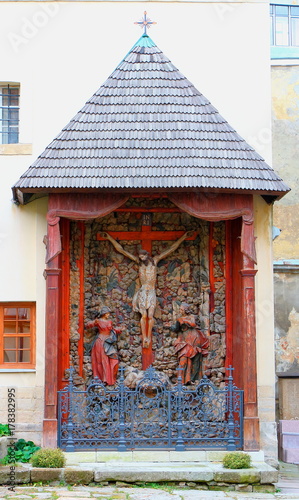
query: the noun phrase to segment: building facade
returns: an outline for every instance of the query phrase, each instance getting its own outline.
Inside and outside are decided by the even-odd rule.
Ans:
[[[277,388],[277,420],[297,420],[298,408],[293,402],[297,400],[299,387],[298,383],[299,341],[297,292],[299,284],[298,277],[299,264],[298,257],[298,219],[296,210],[298,190],[297,174],[298,162],[298,141],[299,125],[298,114],[299,98],[298,93],[299,71],[299,6],[297,1],[291,5],[286,2],[274,2],[271,8],[271,17],[273,29],[271,53],[273,153],[273,166],[288,183],[292,190],[285,199],[277,203],[274,210],[275,239],[274,244],[274,281],[275,303],[275,333]],[[298,460],[281,450],[281,457],[287,461]]]
[[[2,140],[0,161],[5,175],[1,188],[3,215],[1,220],[2,252],[1,281],[2,335],[1,392],[7,398],[7,387],[17,387],[17,422],[19,435],[40,442],[46,426],[51,443],[55,434],[54,416],[55,390],[45,378],[49,371],[44,359],[57,358],[57,345],[49,344],[46,329],[53,309],[57,314],[56,296],[50,308],[46,293],[52,288],[48,281],[60,279],[54,273],[48,272],[46,284],[44,275],[46,252],[45,242],[49,189],[40,188],[32,201],[26,205],[26,188],[19,207],[11,201],[11,188],[55,136],[114,69],[138,37],[133,22],[145,8],[140,3],[87,2],[66,3],[48,2],[4,2],[0,4],[4,55],[1,71],[2,105]],[[233,128],[270,163],[271,157],[271,142],[261,140],[270,126],[270,77],[269,68],[268,5],[261,2],[244,2],[240,4],[221,2],[207,4],[203,2],[167,4],[151,4],[150,18],[158,21],[153,37],[156,43],[181,71],[213,104]],[[247,443],[247,449],[263,449],[268,457],[276,458],[275,389],[272,278],[272,200],[288,191],[285,187],[270,190],[270,199],[265,198],[264,190],[251,191],[256,240],[257,272],[255,279],[255,309],[256,331],[252,362],[256,369],[253,400],[247,397],[249,427],[253,423],[255,439],[253,444]],[[252,41],[249,18],[256,25],[256,35]],[[239,371],[238,382],[244,388],[244,377]],[[5,423],[7,417],[5,408],[0,417]],[[6,327],[15,340],[7,340]],[[250,415],[251,402],[256,409]],[[234,332],[235,337],[239,326],[235,323]],[[251,281],[256,270],[252,265]],[[45,416],[45,400],[49,413]],[[247,354],[243,347],[241,359]]]

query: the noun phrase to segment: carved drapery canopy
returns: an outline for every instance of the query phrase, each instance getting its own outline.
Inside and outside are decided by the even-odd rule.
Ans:
[[[241,216],[242,220],[241,245],[241,252],[254,262],[256,263],[256,258],[253,217],[253,200],[252,195],[218,194],[194,193],[174,193],[168,194],[168,199],[183,211],[194,217],[209,221],[219,221],[235,219]],[[60,217],[63,217],[74,220],[89,220],[104,217],[124,204],[128,200],[129,196],[124,194],[108,193],[103,195],[93,194],[50,194],[47,218],[48,222],[47,251],[46,262],[48,263],[56,257],[61,251],[61,242],[59,224]]]
[[[168,196],[171,201],[183,211],[193,216],[205,220],[210,221],[231,220],[242,216],[241,248],[241,252],[254,262],[256,263],[256,256],[254,232],[253,203],[252,195],[217,194],[195,193],[175,193]]]

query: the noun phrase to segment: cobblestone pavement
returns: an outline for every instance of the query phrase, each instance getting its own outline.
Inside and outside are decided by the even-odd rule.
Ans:
[[[0,487],[0,500],[93,500],[194,500],[202,500],[207,499],[214,500],[239,500],[243,499],[252,500],[265,500],[270,499],[291,500],[299,500],[299,488],[294,492],[283,491],[283,487],[275,493],[268,493],[225,491],[203,491],[190,488],[164,487],[157,488],[139,487],[128,487],[119,485],[116,486],[17,486],[13,492],[4,487]]]

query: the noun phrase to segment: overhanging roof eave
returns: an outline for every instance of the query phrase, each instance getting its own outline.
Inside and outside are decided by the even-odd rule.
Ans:
[[[212,188],[194,187],[190,188],[186,187],[178,188],[37,188],[33,189],[27,188],[18,188],[14,186],[12,189],[14,203],[18,204],[25,205],[39,198],[47,196],[52,193],[80,193],[84,194],[91,193],[101,193],[114,191],[118,193],[139,194],[143,193],[146,194],[172,192],[201,192],[235,194],[246,194],[259,195],[263,197],[267,203],[272,203],[279,200],[291,190],[287,189],[284,191],[275,191],[247,189]]]

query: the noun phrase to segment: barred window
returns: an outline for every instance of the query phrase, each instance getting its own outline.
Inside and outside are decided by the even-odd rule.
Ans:
[[[2,303],[0,306],[0,366],[3,368],[33,368],[35,361],[35,304],[31,303]]]
[[[20,86],[16,84],[0,84],[0,144],[10,144],[19,142],[19,106],[20,90]]]

